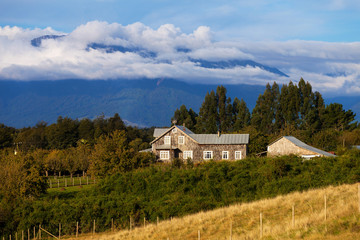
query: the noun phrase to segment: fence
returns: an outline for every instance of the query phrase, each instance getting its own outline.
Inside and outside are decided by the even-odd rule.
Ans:
[[[73,177],[67,176],[63,176],[59,177],[56,176],[52,177],[48,177],[49,188],[57,188],[75,186],[80,186],[85,185],[96,184],[96,180],[97,179],[86,176],[77,176]]]
[[[17,232],[8,236],[3,236],[1,240],[14,240],[49,239],[54,239],[68,238],[70,237],[75,238],[95,235],[97,227],[96,219],[93,219],[91,231],[82,232],[79,226],[79,222],[72,223],[74,231],[73,233],[62,236],[62,223],[59,224],[57,233],[51,233],[46,230],[46,227],[40,225]],[[120,230],[126,230],[132,231],[136,228],[145,227],[151,223],[157,227],[160,223],[159,217],[156,218],[156,221],[152,222],[148,221],[145,217],[142,221],[135,222],[131,215],[128,220],[128,227],[119,228],[119,225],[116,225],[116,220],[112,218],[108,228],[111,233]],[[322,220],[325,227],[325,232],[327,232],[327,224],[329,215],[328,208],[329,200],[328,202],[328,197],[325,193],[323,197],[322,209],[318,209],[317,213]],[[268,220],[266,222],[268,225],[272,220],[267,218],[268,215],[264,215],[264,212],[260,212],[257,225],[258,229],[258,238],[260,239],[264,237],[264,220]],[[291,209],[288,209],[289,215],[285,220],[284,225],[288,225],[292,228],[296,228],[296,205],[292,205]],[[233,240],[233,229],[237,222],[231,221],[229,225],[228,233],[224,236],[228,239]],[[357,190],[357,200],[358,210],[360,214],[360,183]],[[190,238],[194,240],[201,240],[202,234],[201,228],[196,231],[196,237]],[[168,237],[167,240],[185,239],[180,236],[178,238]],[[171,217],[169,221],[173,221]],[[167,221],[168,219],[163,219]]]

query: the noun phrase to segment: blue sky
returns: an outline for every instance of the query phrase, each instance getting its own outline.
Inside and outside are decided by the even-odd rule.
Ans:
[[[137,0],[127,1],[105,0],[0,0],[0,79],[19,80],[51,80],[73,78],[95,79],[152,78],[175,78],[186,81],[194,81],[204,83],[229,83],[263,84],[274,81],[285,84],[290,80],[296,82],[302,77],[311,83],[315,90],[331,94],[360,94],[360,1],[346,0],[305,0],[301,1],[279,0],[253,0],[249,1],[233,0],[197,0],[168,1],[164,0],[143,1]],[[201,59],[209,61],[244,60],[252,60],[268,66],[277,68],[289,76],[289,78],[280,77],[258,67],[247,66],[224,69],[205,69],[189,59]],[[156,53],[156,57],[151,59],[134,52],[115,52],[111,53],[101,50],[87,48],[93,43],[134,47]],[[43,40],[40,47],[31,46],[30,40],[47,34],[67,35],[63,38]],[[176,51],[180,48],[190,49],[187,53]]]
[[[344,0],[305,0],[301,1],[285,0],[262,0],[242,1],[200,0],[196,1],[184,0],[178,1],[154,0],[150,1],[142,0],[123,1],[109,0],[16,0],[0,0],[0,26],[18,26],[26,28],[32,28],[36,27],[43,28],[50,26],[58,31],[70,32],[80,25],[93,20],[115,22],[126,25],[136,22],[141,22],[148,26],[155,28],[167,23],[173,24],[188,33],[199,26],[209,26],[215,34],[215,39],[227,40],[232,39],[261,40],[273,40],[280,41],[297,39],[336,42],[347,42],[358,41],[360,34],[359,26],[360,20],[360,1]]]

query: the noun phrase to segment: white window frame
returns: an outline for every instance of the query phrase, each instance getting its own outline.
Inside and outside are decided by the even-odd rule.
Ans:
[[[177,128],[173,128],[172,131],[173,133],[177,133]]]
[[[169,155],[169,151],[160,151],[160,159],[168,160],[170,158]]]
[[[193,159],[193,151],[183,151],[183,159],[188,159],[189,158]]]
[[[203,151],[203,158],[204,160],[208,160],[213,159],[213,151]],[[207,157],[207,153],[210,153],[210,158]]]
[[[235,151],[235,160],[241,160],[242,158],[242,151]],[[239,155],[239,156],[236,155],[240,154]]]
[[[170,145],[171,143],[171,136],[165,136],[164,139],[164,145]]]
[[[183,136],[178,136],[178,144],[182,145],[185,144],[185,137]],[[181,139],[181,140],[180,141],[180,139]]]
[[[222,159],[224,160],[228,160],[229,158],[229,151],[222,151]],[[224,157],[224,155],[226,152],[226,157]]]

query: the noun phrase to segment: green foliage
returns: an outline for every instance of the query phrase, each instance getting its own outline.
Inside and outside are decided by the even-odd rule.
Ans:
[[[179,168],[168,165],[161,165],[123,173],[118,173],[107,177],[96,186],[75,192],[74,191],[52,192],[35,201],[26,200],[20,203],[12,213],[11,218],[1,230],[13,231],[23,229],[40,224],[47,227],[50,232],[57,232],[58,223],[62,223],[63,234],[69,234],[74,232],[74,227],[79,220],[82,232],[91,231],[91,225],[94,219],[98,224],[98,231],[108,230],[111,225],[111,218],[114,218],[116,225],[122,228],[128,227],[129,215],[133,218],[136,223],[141,224],[144,216],[149,221],[155,222],[157,217],[161,219],[167,219],[173,216],[183,216],[188,214],[212,209],[240,202],[247,202],[270,197],[295,191],[302,191],[313,188],[346,183],[354,183],[360,181],[360,151],[352,150],[337,158],[318,158],[307,161],[294,156],[275,158],[248,158],[244,160],[234,162],[226,161],[217,162],[211,161],[192,168],[186,167]]]

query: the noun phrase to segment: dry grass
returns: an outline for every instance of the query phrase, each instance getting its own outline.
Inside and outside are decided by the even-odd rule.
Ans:
[[[98,234],[94,236],[83,236],[82,239],[116,240],[125,239],[143,239],[141,240],[154,239],[185,240],[198,239],[198,232],[200,229],[201,239],[230,239],[230,227],[232,224],[232,239],[260,239],[259,216],[261,212],[263,215],[263,239],[360,239],[360,221],[358,191],[358,185],[354,184],[309,191],[301,193],[297,192],[291,194],[270,199],[262,200],[250,203],[234,205],[207,212],[202,212],[181,218],[175,218],[170,221],[163,221],[157,226],[154,224],[150,224],[144,228],[137,228],[131,231],[125,230],[114,233],[108,233]],[[327,197],[327,219],[325,222],[324,199],[325,193]],[[292,206],[295,205],[295,225],[292,227]]]

